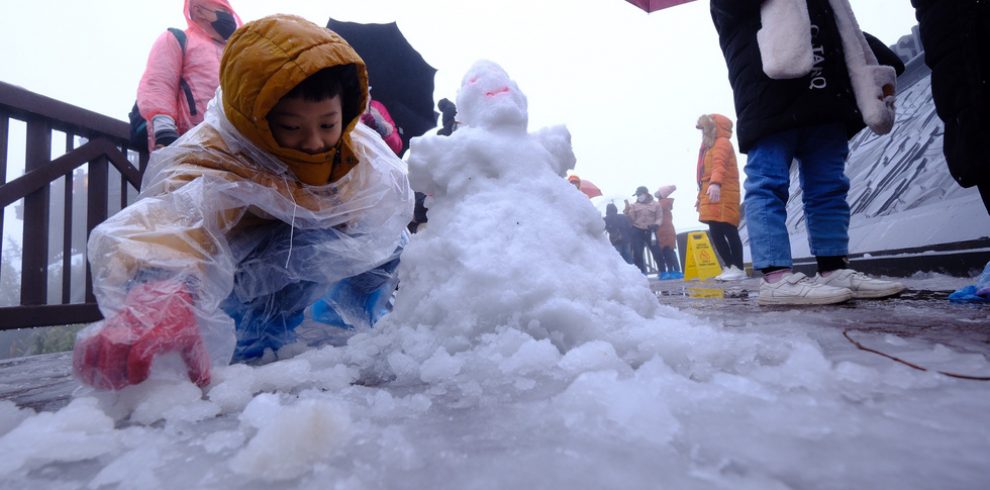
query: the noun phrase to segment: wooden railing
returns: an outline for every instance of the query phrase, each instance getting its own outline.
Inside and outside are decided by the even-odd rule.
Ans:
[[[0,281],[5,289],[19,288],[19,304],[0,306],[0,330],[28,327],[65,325],[92,322],[102,318],[93,296],[85,249],[85,239],[93,228],[114,212],[128,205],[137,194],[148,155],[131,149],[128,142],[129,125],[125,122],[55,100],[0,81],[0,208],[16,207],[23,224],[23,232],[18,236],[6,236],[0,254],[5,266],[0,273]],[[8,181],[14,159],[8,157],[11,147],[23,144],[23,175]],[[24,123],[24,140],[11,141],[13,125]],[[65,136],[64,152],[53,147],[53,136]],[[13,256],[19,243],[20,247],[19,275]],[[4,215],[0,215],[0,229],[4,229]],[[52,159],[53,149],[62,154]],[[85,216],[79,212],[85,204]]]

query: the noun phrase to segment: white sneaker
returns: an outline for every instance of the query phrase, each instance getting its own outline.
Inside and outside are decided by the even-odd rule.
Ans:
[[[813,281],[802,273],[789,273],[775,283],[768,283],[765,278],[761,281],[760,290],[757,303],[761,305],[821,305],[845,302],[853,298],[853,292],[847,288],[824,285]]]
[[[732,275],[734,268],[732,265],[723,269],[721,273],[713,278],[714,280],[719,281],[730,281],[729,277]]]
[[[734,281],[741,280],[749,278],[748,277],[745,271],[737,268],[731,265],[721,276],[719,280],[724,281]]]
[[[840,269],[831,272],[826,278],[817,273],[815,282],[822,285],[847,288],[851,290],[855,298],[870,298],[875,299],[895,296],[904,290],[905,286],[898,282],[875,279],[864,274],[850,269]]]

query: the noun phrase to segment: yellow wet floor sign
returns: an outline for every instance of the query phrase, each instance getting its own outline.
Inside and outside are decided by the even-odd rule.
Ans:
[[[684,280],[698,279],[705,280],[719,275],[722,271],[715,253],[706,232],[693,232],[688,234],[686,247],[687,251],[684,272]]]

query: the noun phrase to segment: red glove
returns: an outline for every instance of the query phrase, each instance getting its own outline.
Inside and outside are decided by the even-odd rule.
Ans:
[[[187,366],[189,379],[201,387],[210,383],[209,357],[200,334],[192,307],[192,296],[184,282],[171,280],[147,282],[134,287],[127,295],[125,309],[106,321],[102,329],[93,335],[77,342],[74,351],[73,367],[76,374],[84,383],[100,389],[120,389],[126,386],[143,382],[148,376],[153,359],[160,354],[178,351]]]

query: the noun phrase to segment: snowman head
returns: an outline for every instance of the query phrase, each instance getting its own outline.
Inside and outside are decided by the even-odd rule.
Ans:
[[[527,100],[516,84],[501,67],[493,62],[483,60],[475,63],[464,77],[457,98],[457,103],[459,119],[468,126],[486,129],[513,128],[526,130],[528,122]]]

